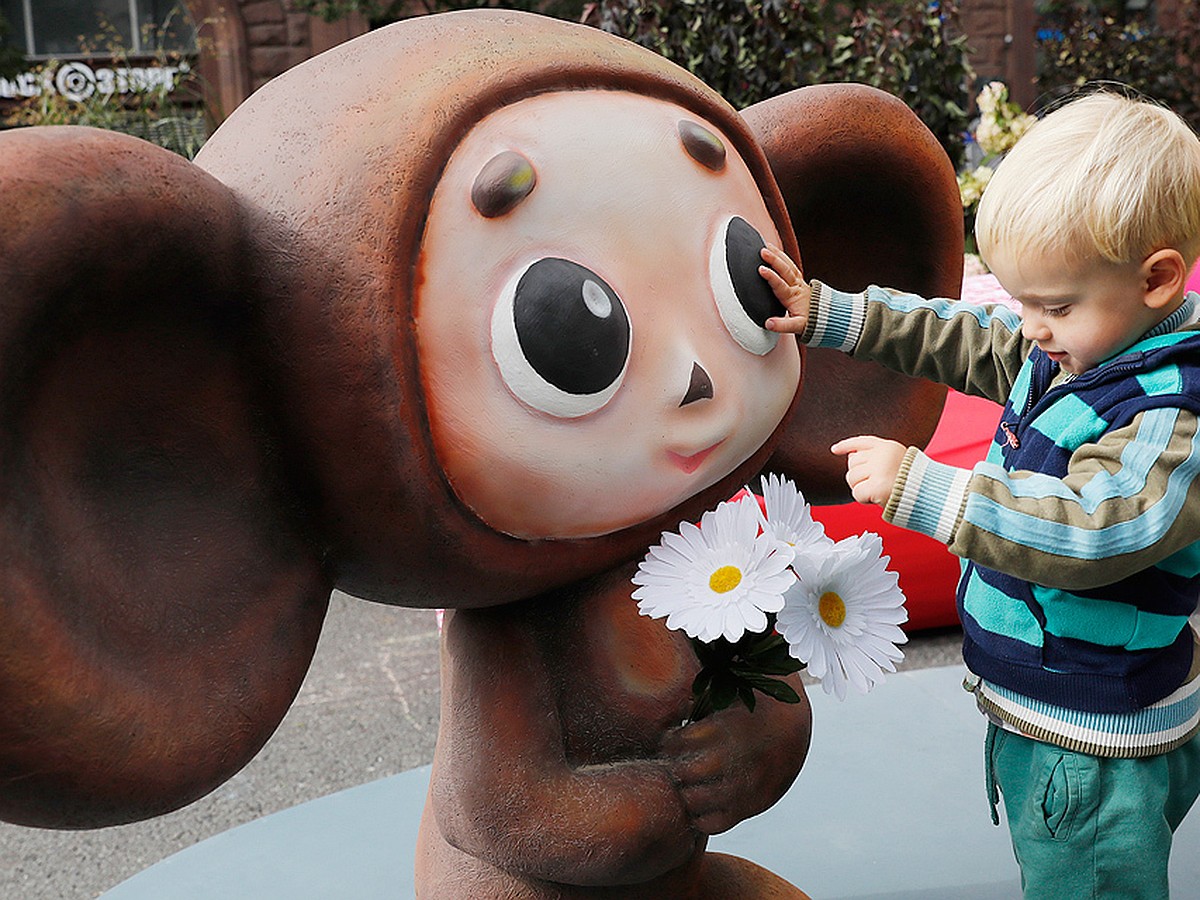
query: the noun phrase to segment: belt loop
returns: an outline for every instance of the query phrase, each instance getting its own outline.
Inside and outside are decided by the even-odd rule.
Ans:
[[[994,753],[997,734],[1000,729],[995,723],[989,721],[986,734],[984,751],[985,787],[990,807],[991,818],[994,825],[999,826],[1000,822],[998,812],[999,794],[994,769]]]

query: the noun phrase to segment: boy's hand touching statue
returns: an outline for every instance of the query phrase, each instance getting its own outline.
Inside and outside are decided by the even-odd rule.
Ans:
[[[761,258],[765,264],[759,267],[759,273],[768,283],[776,297],[789,313],[786,317],[771,317],[765,323],[766,329],[780,333],[802,334],[807,326],[811,293],[810,285],[804,280],[801,268],[778,247],[768,244],[761,250]]]

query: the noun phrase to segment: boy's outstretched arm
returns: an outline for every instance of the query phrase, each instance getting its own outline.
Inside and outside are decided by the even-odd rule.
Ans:
[[[773,244],[762,248],[758,272],[788,314],[769,317],[763,325],[773,332],[794,334],[802,344],[812,348],[839,350],[858,359],[872,360],[904,375],[929,379],[967,393],[1003,402],[1033,344],[1022,338],[1020,316],[1003,306],[984,306],[941,298],[927,298],[873,285],[857,293],[842,292],[815,279],[806,280],[800,266]]]
[[[895,441],[873,436],[855,436],[838,441],[830,448],[834,454],[847,457],[847,469],[846,480],[856,502],[886,505],[892,493],[903,461],[908,449],[905,445]]]
[[[759,272],[772,289],[776,297],[789,313],[786,317],[771,317],[764,323],[767,329],[781,333],[802,334],[807,328],[811,295],[810,285],[805,281],[798,265],[779,248],[768,243],[760,253],[764,265],[759,266]]]

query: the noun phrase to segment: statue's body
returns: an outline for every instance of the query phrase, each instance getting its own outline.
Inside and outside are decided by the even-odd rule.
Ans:
[[[624,897],[721,898],[798,898],[806,895],[767,872],[741,859],[705,853],[705,838],[771,806],[791,786],[808,750],[810,714],[806,699],[796,706],[763,700],[752,714],[739,705],[682,729],[698,664],[686,638],[639,614],[629,596],[628,571],[623,569],[552,596],[494,609],[448,613],[444,635],[442,716],[431,787],[418,842],[417,878],[420,896],[432,898],[483,897],[558,898]]]
[[[861,86],[804,89],[737,113],[700,82],[650,52],[592,29],[516,12],[474,11],[413,19],[354,40],[277,78],[233,113],[192,164],[130,138],[78,128],[0,134],[0,198],[21,197],[22,214],[0,221],[0,414],[5,491],[0,498],[0,816],[25,824],[86,828],[154,815],[193,800],[237,771],[268,738],[300,684],[333,586],[374,602],[445,608],[442,724],[417,861],[422,897],[801,897],[798,890],[747,862],[704,852],[706,838],[773,804],[801,770],[811,728],[807,702],[726,710],[681,729],[697,664],[686,640],[638,614],[629,577],[649,544],[739,490],[769,463],[818,501],[844,495],[826,450],[833,438],[861,431],[922,443],[938,418],[941,390],[836,356],[807,355],[764,329],[757,249],[770,241],[840,285],[876,280],[951,295],[961,272],[961,216],[952,169],[931,136],[898,101]]]

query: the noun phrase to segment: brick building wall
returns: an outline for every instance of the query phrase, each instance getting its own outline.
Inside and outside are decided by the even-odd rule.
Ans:
[[[1008,7],[1012,0],[963,0],[960,9],[960,20],[972,52],[972,65],[982,80],[1002,78],[1005,71],[1007,44],[1005,38],[1009,34]]]
[[[293,9],[287,0],[186,0],[190,13],[197,24],[202,48],[201,75],[208,88],[207,104],[214,119],[220,121],[248,96],[272,78],[312,56],[367,31],[367,24],[361,16],[353,15],[339,22],[329,23]]]

